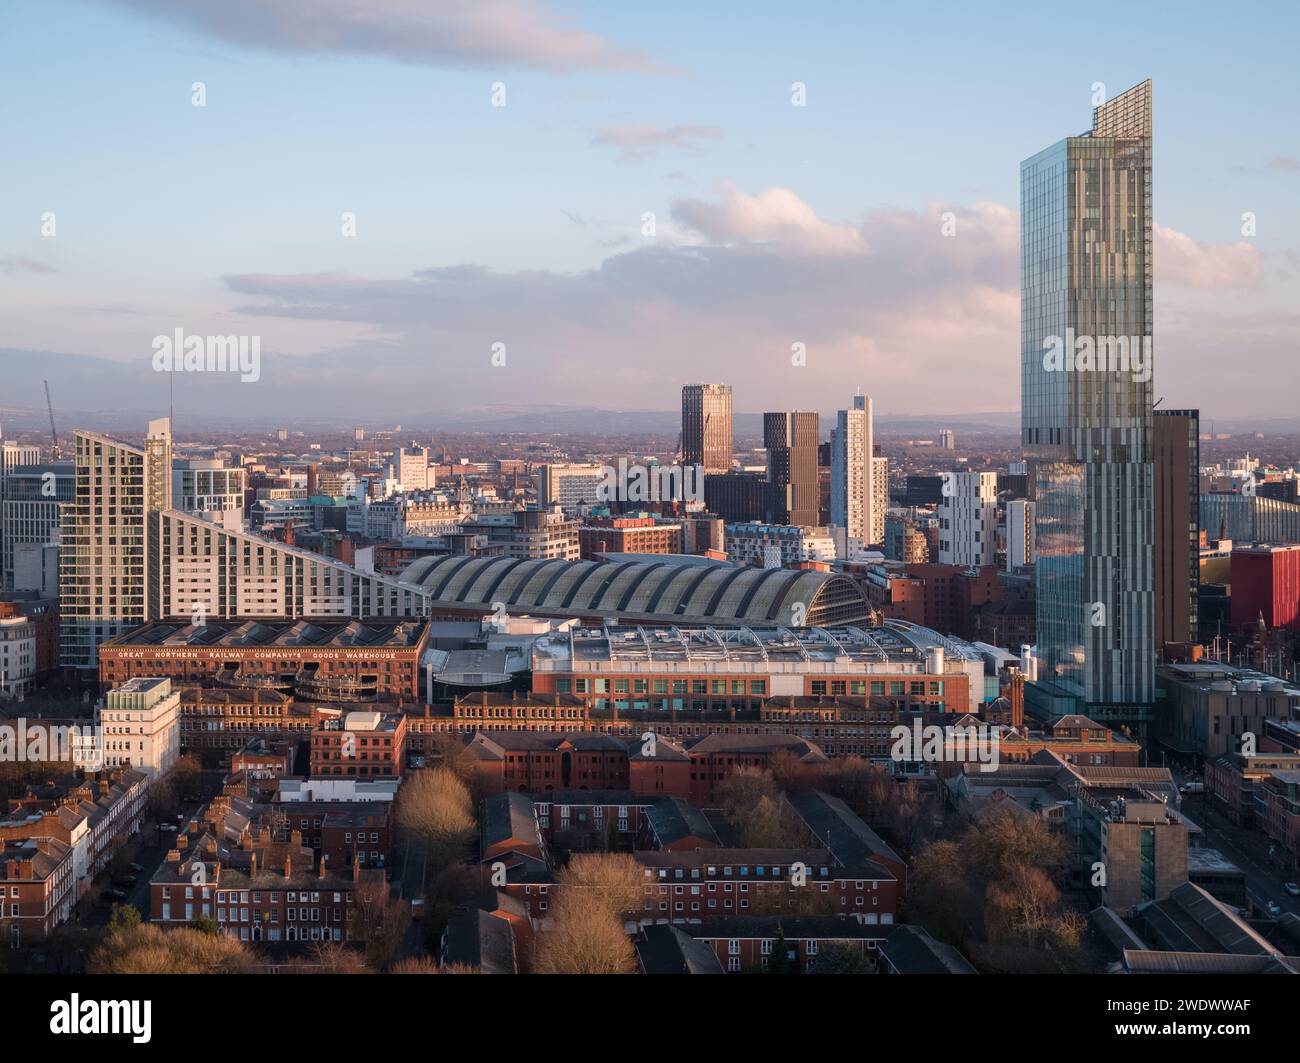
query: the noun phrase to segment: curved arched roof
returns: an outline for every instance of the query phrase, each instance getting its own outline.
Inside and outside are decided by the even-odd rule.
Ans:
[[[506,612],[585,616],[605,616],[675,623],[705,620],[720,624],[778,624],[795,626],[861,622],[870,611],[864,596],[853,581],[844,576],[810,570],[766,569],[666,555],[663,560],[601,561],[454,556],[422,558],[410,564],[401,576],[403,582],[418,585],[428,597],[429,608],[496,610],[499,604]]]

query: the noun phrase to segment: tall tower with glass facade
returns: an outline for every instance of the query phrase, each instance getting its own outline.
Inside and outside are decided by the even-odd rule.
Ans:
[[[706,474],[724,474],[731,468],[733,440],[732,397],[731,385],[723,384],[692,384],[682,388],[682,441],[683,465],[701,465]]]
[[[1095,108],[1092,131],[1062,140],[1021,163],[1022,442],[1035,499],[1038,685],[1028,693],[1030,706],[1056,713],[1072,707],[1104,722],[1146,721],[1154,694],[1152,366],[1152,86],[1148,80]]]

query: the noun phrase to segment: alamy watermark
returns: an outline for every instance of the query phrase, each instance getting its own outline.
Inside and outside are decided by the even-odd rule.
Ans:
[[[71,762],[77,767],[90,771],[99,771],[103,766],[104,745],[101,728],[93,725],[51,725],[42,720],[29,721],[21,717],[9,722],[0,723],[0,763],[58,763]]]
[[[153,355],[152,366],[156,372],[238,372],[242,382],[255,382],[260,379],[261,360],[260,353],[260,336],[213,336],[185,335],[183,329],[177,328],[172,335],[157,335],[152,342]]]
[[[891,729],[891,759],[898,763],[977,763],[981,772],[996,771],[999,763],[1000,739],[998,729],[985,724],[953,725],[923,725],[919,719],[914,719],[911,726],[900,724]]]
[[[1072,328],[1067,328],[1065,338],[1052,334],[1043,340],[1043,369],[1049,372],[1064,372],[1097,373],[1108,372],[1131,373],[1134,382],[1146,382],[1152,378],[1152,336],[1107,336],[1077,335]]]
[[[597,499],[601,502],[621,501],[626,502],[693,501],[703,502],[704,496],[704,470],[702,465],[647,465],[633,464],[621,458],[616,466],[602,465],[600,480],[597,486]]]

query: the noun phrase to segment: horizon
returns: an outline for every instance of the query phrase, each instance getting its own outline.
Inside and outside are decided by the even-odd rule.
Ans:
[[[0,59],[29,106],[13,119],[10,209],[0,220],[2,405],[42,411],[44,379],[67,410],[167,403],[167,381],[151,367],[152,342],[173,332],[254,337],[263,353],[258,382],[175,379],[177,417],[216,404],[270,417],[275,410],[401,420],[452,407],[534,405],[669,412],[689,379],[727,380],[746,408],[842,409],[857,386],[873,395],[879,417],[1003,412],[1019,405],[1019,163],[1089,125],[1093,106],[1150,76],[1155,82],[1155,377],[1157,398],[1219,419],[1289,417],[1285,391],[1255,388],[1256,374],[1285,373],[1299,345],[1300,223],[1291,208],[1300,178],[1300,153],[1277,80],[1300,84],[1292,63],[1267,61],[1285,34],[1254,42],[1250,56],[1225,55],[1212,91],[1174,55],[1217,42],[1216,8],[1192,4],[1171,28],[1154,11],[1134,13],[1133,33],[1160,33],[1169,48],[1123,64],[1085,59],[1107,35],[1082,14],[1049,15],[1026,5],[1010,31],[957,8],[930,13],[754,10],[744,52],[720,57],[705,43],[726,30],[727,15],[672,4],[656,18],[584,4],[496,3],[490,20],[454,3],[416,18],[402,3],[372,2],[365,28],[350,24],[337,3],[230,3],[216,9],[146,0],[63,0],[14,6]],[[1048,83],[993,74],[1067,33],[1080,44]],[[931,48],[875,54],[868,70],[847,40],[905,39],[924,27]],[[53,59],[37,44],[53,35],[64,43]]]

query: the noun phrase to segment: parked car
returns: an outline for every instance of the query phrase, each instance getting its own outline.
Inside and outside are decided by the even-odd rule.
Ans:
[[[137,873],[143,872],[145,870],[144,866],[138,863],[133,862],[128,864],[130,871]]]
[[[107,896],[115,900],[121,901],[126,900],[127,894],[123,890],[117,889],[112,889],[107,892]]]
[[[139,881],[136,875],[128,875],[114,880],[114,885],[123,889],[128,889],[133,886]]]
[[[1292,896],[1300,896],[1300,885],[1295,882],[1288,882],[1283,885],[1286,892]]]
[[[1281,907],[1276,902],[1270,901],[1267,904],[1267,910],[1269,915],[1275,918],[1279,917],[1282,913]]]
[[[1204,783],[1200,782],[1188,782],[1183,784],[1179,787],[1179,791],[1184,794],[1196,794],[1203,793],[1205,789]]]

